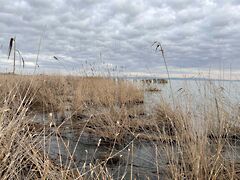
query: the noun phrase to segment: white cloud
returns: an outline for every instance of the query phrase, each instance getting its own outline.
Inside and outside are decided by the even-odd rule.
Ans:
[[[1,7],[0,18],[0,43],[3,47],[0,52],[1,57],[6,57],[9,39],[12,35],[17,37],[17,46],[22,52],[30,67],[37,53],[39,40],[46,28],[41,48],[39,61],[40,67],[43,71],[53,68],[54,63],[51,59],[52,55],[62,57],[63,64],[71,69],[81,69],[81,64],[87,60],[92,63],[98,61],[100,51],[104,61],[115,66],[126,66],[128,72],[138,72],[142,71],[147,72],[150,68],[152,73],[157,73],[160,67],[164,65],[160,55],[156,55],[151,45],[153,41],[157,40],[162,42],[166,51],[166,55],[169,66],[176,68],[186,68],[190,70],[196,68],[203,70],[209,68],[218,69],[220,65],[227,67],[231,66],[236,70],[240,68],[239,58],[240,56],[239,34],[240,26],[240,3],[236,0],[162,0],[159,1],[137,0],[128,1],[124,0],[103,1],[85,0],[24,0],[8,1],[0,0]],[[3,58],[1,58],[2,70],[7,64]],[[61,69],[62,65],[56,64],[57,69]]]

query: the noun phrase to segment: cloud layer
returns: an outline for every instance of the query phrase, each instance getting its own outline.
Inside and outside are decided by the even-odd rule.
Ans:
[[[10,61],[6,59],[7,55],[8,42],[11,37],[16,36],[17,47],[22,53],[29,67],[33,66],[38,52],[39,40],[42,36],[42,42],[40,51],[39,62],[40,68],[46,72],[51,69],[61,69],[76,70],[81,69],[84,65],[89,64],[93,65],[98,63],[102,66],[120,67],[130,72],[157,72],[164,71],[163,64],[160,54],[156,54],[151,46],[154,41],[161,41],[164,47],[169,66],[172,67],[172,71],[177,71],[177,69],[218,69],[231,67],[236,70],[240,68],[240,32],[240,0],[234,0],[133,0],[129,1],[125,0],[99,0],[20,0],[12,1],[0,0],[1,7],[0,16],[0,69],[10,68],[9,65]],[[58,62],[51,57],[56,56],[62,61]]]

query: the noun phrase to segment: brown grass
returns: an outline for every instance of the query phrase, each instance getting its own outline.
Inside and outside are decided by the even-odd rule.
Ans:
[[[42,112],[45,111],[51,112],[64,110],[68,104],[75,110],[84,109],[94,106],[105,106],[109,107],[113,105],[121,106],[122,105],[143,103],[143,94],[140,90],[135,87],[130,83],[121,81],[117,82],[111,79],[98,77],[91,77],[87,78],[68,76],[48,76],[44,75],[38,76],[29,76],[7,75],[0,75],[1,86],[0,99],[2,103],[11,91],[16,90],[16,94],[15,95],[19,97],[19,100],[23,100],[24,97],[30,98],[29,97],[33,98],[30,107],[34,110]]]
[[[172,179],[235,179],[239,178],[240,169],[239,162],[225,158],[226,148],[233,148],[232,141],[239,141],[240,133],[238,124],[240,112],[227,108],[225,103],[218,98],[206,109],[203,119],[207,125],[202,133],[193,132],[193,118],[189,112],[184,112],[179,106],[171,107],[165,102],[158,106],[150,116],[146,114],[143,103],[143,92],[130,83],[123,81],[115,81],[109,78],[95,77],[53,76],[25,76],[1,75],[0,79],[1,83],[0,100],[0,144],[1,148],[0,159],[1,163],[0,174],[1,179],[19,179],[23,178],[32,179],[73,179],[77,178],[82,179],[88,178],[93,179],[114,179],[107,166],[107,161],[118,161],[119,157],[110,152],[106,152],[104,160],[89,164],[80,171],[76,166],[73,154],[69,153],[70,161],[67,165],[51,159],[43,146],[43,135],[48,137],[53,135],[53,127],[57,132],[57,137],[61,140],[61,131],[67,128],[74,129],[79,136],[84,132],[102,139],[102,144],[106,146],[110,144],[114,151],[118,155],[114,146],[119,145],[129,148],[129,143],[135,141],[143,141],[154,144],[165,152],[168,162],[165,169],[168,177]],[[53,125],[37,123],[31,120],[35,114],[64,112],[68,109],[71,113],[70,117],[65,117],[62,123]],[[156,155],[161,157],[160,153]]]
[[[99,78],[83,78],[77,82],[76,81],[75,88],[76,90],[74,94],[74,107],[78,109],[78,108],[82,108],[86,107],[87,108],[95,106],[96,107],[109,107],[117,105],[118,106],[139,104],[143,103],[143,92],[138,89],[132,84],[128,82],[121,81],[114,81],[110,79],[98,77]]]
[[[238,154],[237,150],[233,142],[237,143],[239,140],[239,127],[236,122],[238,115],[232,113],[237,107],[228,108],[231,107],[220,98],[215,94],[215,101],[208,104],[204,104],[206,107],[204,116],[202,117],[205,122],[205,126],[199,127],[199,132],[192,131],[192,128],[185,128],[184,124],[186,123],[179,124],[179,120],[183,119],[182,116],[185,113],[180,113],[178,120],[173,120],[178,127],[174,134],[177,138],[174,152],[170,147],[165,148],[168,153],[170,161],[171,178],[178,179],[186,178],[187,179],[238,179],[240,175],[240,164],[237,158],[234,154]],[[186,137],[187,136],[190,138],[183,138],[186,140],[181,142],[182,137]],[[230,158],[225,154],[232,153],[231,158]],[[194,119],[190,115],[189,120]],[[179,151],[177,154],[175,150]],[[176,115],[176,112],[172,113]]]

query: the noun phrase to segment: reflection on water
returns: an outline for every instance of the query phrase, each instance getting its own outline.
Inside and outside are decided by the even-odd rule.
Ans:
[[[104,162],[106,166],[115,179],[117,179],[123,176],[127,179],[132,175],[138,179],[146,179],[147,177],[151,179],[157,179],[157,175],[158,176],[164,177],[164,171],[168,163],[165,150],[161,149],[162,145],[148,142],[133,141],[127,145],[109,146],[105,144],[101,144],[98,137],[95,137],[86,133],[76,133],[68,131],[64,132],[65,131],[61,132],[61,137],[53,134],[52,136],[48,137],[45,143],[45,147],[50,157],[60,164],[73,167],[78,167],[80,171],[83,171],[82,167],[86,167],[85,171],[90,164],[94,164]]]
[[[157,144],[153,142],[139,141],[135,140],[127,145],[119,146],[108,146],[105,144],[100,144],[98,147],[99,138],[88,134],[70,131],[61,132],[61,137],[54,135],[51,136],[47,139],[45,147],[50,157],[60,164],[71,167],[79,168],[79,172],[85,172],[89,170],[89,164],[95,164],[102,163],[103,166],[107,168],[110,174],[116,179],[121,179],[124,175],[125,179],[130,179],[131,175],[137,179],[148,179],[146,178],[155,179],[169,179],[168,174],[171,152],[173,153],[176,159],[181,157],[182,153],[177,147],[159,143]],[[230,162],[240,162],[240,146],[232,144],[233,145],[227,145],[223,148],[222,153],[224,159]],[[216,152],[214,144],[212,144],[213,152]]]

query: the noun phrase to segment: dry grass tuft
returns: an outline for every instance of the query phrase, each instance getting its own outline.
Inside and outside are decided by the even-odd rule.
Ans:
[[[138,89],[130,83],[119,80],[120,81],[115,81],[111,79],[103,78],[99,77],[97,78],[83,78],[78,81],[75,85],[76,85],[75,90],[76,88],[74,99],[74,106],[77,108],[90,107],[95,106],[105,107],[109,107],[117,105],[117,106],[130,105],[139,104],[143,103],[143,92]]]

